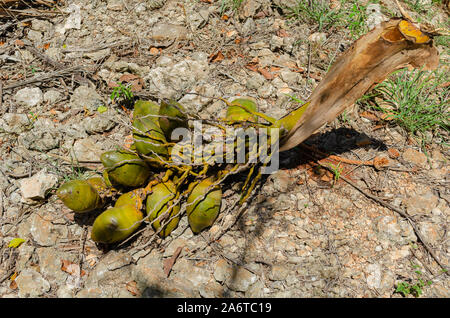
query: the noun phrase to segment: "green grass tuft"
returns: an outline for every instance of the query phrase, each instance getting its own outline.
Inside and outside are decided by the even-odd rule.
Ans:
[[[441,137],[442,143],[448,143],[447,137],[449,132],[450,117],[449,96],[450,91],[449,87],[445,87],[449,80],[448,73],[444,70],[438,70],[431,72],[420,70],[409,71],[405,69],[397,72],[380,84],[374,89],[375,95],[382,96],[385,102],[381,105],[374,106],[374,108],[384,113],[420,141],[422,146],[424,146],[432,141],[427,136],[431,133],[436,136]]]

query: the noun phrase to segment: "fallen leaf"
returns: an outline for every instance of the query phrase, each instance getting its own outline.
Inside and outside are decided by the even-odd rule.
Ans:
[[[16,278],[18,274],[17,272],[14,272],[14,274],[10,276],[12,277],[8,278],[12,281],[14,281]]]
[[[125,138],[124,143],[124,147],[128,149],[130,149],[134,142],[133,136],[131,135],[127,135]]]
[[[97,260],[97,256],[93,254],[88,254],[90,255],[86,256],[86,261],[88,262],[89,266],[93,267],[96,264]]]
[[[16,45],[20,47],[24,47],[25,44],[24,43],[22,40],[17,39],[15,42],[15,46]]]
[[[9,288],[13,290],[17,289],[17,284],[15,280],[14,280],[10,282],[9,287]]]
[[[214,63],[219,62],[225,59],[225,57],[221,51],[217,51],[219,52],[210,55],[209,57],[209,61],[210,63]]]
[[[181,252],[181,251],[183,247],[181,246],[179,247],[178,247],[172,256],[168,259],[164,260],[163,265],[164,272],[167,278],[168,277],[172,268],[175,263],[177,258]]]
[[[398,27],[399,31],[408,39],[414,42],[414,43],[421,44],[427,43],[431,41],[431,38],[426,35],[417,27],[410,22],[405,20],[403,20],[399,23]]]
[[[395,119],[395,117],[394,119],[395,114],[391,112],[387,112],[389,113],[384,113],[379,117],[383,120],[387,121],[391,121]]]
[[[287,37],[290,35],[283,29],[281,29],[277,31],[277,36],[282,37]]]
[[[19,238],[15,238],[11,240],[8,246],[10,248],[17,248],[26,241],[26,240]]]
[[[97,110],[99,113],[103,113],[107,111],[108,109],[106,106],[102,105],[98,107]]]
[[[390,158],[395,159],[399,157],[400,155],[399,151],[393,148],[389,148],[387,151]]]
[[[440,85],[439,88],[446,88],[450,86],[450,81],[448,82],[446,82]]]
[[[258,68],[256,63],[250,63],[248,64],[244,67],[252,71],[257,72],[258,72]]]
[[[281,68],[280,67],[272,66],[270,68],[270,72],[276,72],[280,70]]]
[[[128,83],[134,80],[139,79],[139,76],[138,76],[134,74],[126,74],[122,75],[119,79],[119,82],[126,82]]]
[[[368,111],[363,111],[360,115],[360,116],[373,121],[378,121],[379,119],[380,118],[373,113]]]
[[[385,167],[389,166],[390,163],[388,158],[382,156],[378,156],[373,159],[373,164],[376,169],[379,170],[383,169]]]
[[[84,270],[81,270],[81,274],[80,271],[80,265],[67,260],[61,260],[62,264],[61,266],[61,270],[73,276],[83,276],[86,274]]]
[[[321,81],[322,79],[323,78],[319,75],[321,74],[315,73],[310,73],[310,77],[318,81]]]
[[[131,281],[126,284],[126,288],[133,296],[137,296],[141,294],[140,293],[137,287],[137,285],[136,281]]]
[[[258,72],[262,75],[268,80],[272,80],[274,77],[274,75],[270,73],[270,72],[262,68],[258,68]]]
[[[372,130],[373,131],[375,131],[384,127],[385,126],[380,124],[375,126],[374,126]]]
[[[151,47],[150,50],[150,55],[158,55],[160,54],[160,50],[159,49],[155,47]]]

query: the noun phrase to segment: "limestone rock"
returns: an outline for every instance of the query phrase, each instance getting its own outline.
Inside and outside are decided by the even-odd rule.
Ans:
[[[27,88],[20,89],[15,95],[15,101],[19,104],[29,107],[31,107],[35,106],[39,104],[43,101],[43,94],[39,87],[30,88],[26,87]]]
[[[34,270],[27,269],[22,271],[15,280],[17,284],[19,291],[18,295],[22,298],[29,297],[38,297],[42,295],[50,290],[50,286],[49,282],[44,279],[42,275]]]
[[[29,178],[22,179],[18,182],[20,182],[20,188],[22,195],[24,199],[33,199],[35,200],[44,199],[48,191],[57,184],[58,180],[57,176],[52,174],[48,174],[45,169],[43,169],[33,176]]]

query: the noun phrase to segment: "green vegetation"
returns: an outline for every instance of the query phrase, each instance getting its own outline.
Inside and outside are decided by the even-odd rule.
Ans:
[[[221,0],[221,2],[220,15],[222,16],[226,11],[231,10],[234,12],[236,12],[239,8],[243,2],[243,0]]]
[[[120,82],[119,82],[117,87],[114,87],[114,88],[110,96],[111,101],[115,102],[121,100],[125,101],[126,102],[130,102],[132,101],[134,96],[129,86],[125,86]]]
[[[422,278],[423,273],[419,270],[420,266],[412,264],[413,268],[415,269],[415,273],[417,277],[417,280],[410,283],[406,282],[400,282],[397,286],[395,292],[395,293],[399,293],[406,297],[409,295],[413,295],[415,297],[419,297],[421,296],[423,292],[423,288],[432,284],[432,281],[429,280],[425,282]]]
[[[442,137],[442,132],[449,132],[450,117],[449,104],[449,97],[450,89],[443,84],[449,82],[448,74],[445,70],[441,71],[437,70],[432,72],[428,72],[420,70],[409,71],[405,69],[396,73],[380,84],[374,89],[375,95],[382,96],[385,102],[383,105],[376,105],[374,108],[386,114],[387,118],[392,118],[399,125],[421,141],[422,146],[431,142],[427,136],[427,132],[431,132],[435,135]],[[442,141],[446,143],[445,136]]]
[[[305,23],[309,23],[317,25],[318,29],[317,31],[319,32],[332,26],[341,23],[344,16],[343,10],[339,6],[339,9],[331,9],[330,6],[329,1],[325,0],[307,1],[309,0],[299,0],[294,7],[287,8],[288,14],[288,18],[292,18],[297,19]],[[341,0],[341,4],[345,3],[345,0]]]
[[[333,163],[328,163],[328,166],[331,170],[333,174],[334,184],[336,184],[340,178],[342,171],[341,165],[340,167],[341,162],[340,161],[337,165],[331,164]]]

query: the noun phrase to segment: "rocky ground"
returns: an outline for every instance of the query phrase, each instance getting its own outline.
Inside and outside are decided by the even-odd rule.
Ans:
[[[245,0],[237,12],[222,7],[225,1],[119,0],[98,1],[75,0],[60,2],[58,9],[41,13],[0,27],[0,80],[2,84],[0,114],[0,296],[5,297],[385,297],[403,297],[394,291],[402,283],[432,282],[422,287],[422,297],[450,297],[448,276],[425,249],[408,221],[396,212],[374,201],[341,179],[335,182],[332,174],[315,166],[309,152],[302,146],[281,155],[281,169],[263,180],[259,190],[244,209],[224,209],[214,227],[195,237],[187,227],[185,217],[170,238],[144,246],[153,231],[149,228],[127,244],[108,248],[96,245],[89,237],[95,214],[81,217],[72,213],[57,200],[54,192],[66,179],[102,169],[97,163],[100,153],[123,144],[129,134],[130,110],[109,98],[117,82],[131,84],[135,97],[149,99],[176,98],[189,109],[207,118],[224,115],[224,104],[213,97],[253,96],[257,99],[261,111],[278,118],[297,106],[289,94],[305,101],[334,60],[353,40],[346,28],[330,28],[319,32],[316,26],[289,19],[277,5],[291,1]],[[364,191],[406,212],[444,266],[450,266],[450,242],[447,230],[450,207],[448,149],[436,143],[429,145],[428,158],[416,142],[398,126],[391,124],[377,126],[377,122],[360,115],[365,110],[357,106],[346,112],[346,119],[336,119],[305,143],[325,153],[333,153],[345,158],[364,161],[385,157],[389,165],[377,169],[370,165],[344,165],[343,175]],[[224,207],[228,206],[240,183],[225,192]],[[7,246],[15,237],[27,240],[16,249]],[[379,1],[394,14],[399,12],[392,1]],[[210,244],[209,238],[229,227],[219,239]],[[366,23],[374,23],[384,16],[371,15]],[[449,19],[442,9],[434,19]],[[164,270],[176,259],[168,276]],[[107,111],[99,113],[99,106],[105,106]]]

